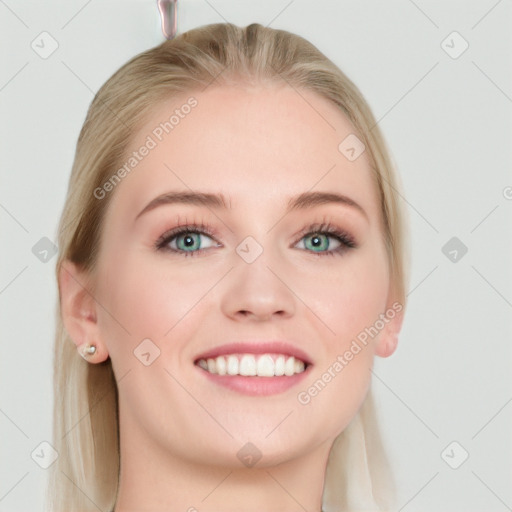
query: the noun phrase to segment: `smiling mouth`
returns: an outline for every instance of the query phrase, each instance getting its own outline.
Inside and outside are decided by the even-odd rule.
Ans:
[[[219,356],[215,358],[199,359],[194,363],[207,372],[213,374],[229,376],[247,376],[264,377],[291,376],[297,374],[303,373],[309,364],[295,357],[276,353],[254,354],[242,354],[230,354]]]

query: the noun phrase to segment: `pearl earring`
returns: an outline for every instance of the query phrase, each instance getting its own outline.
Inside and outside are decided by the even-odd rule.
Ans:
[[[91,355],[93,355],[95,354],[97,349],[95,345],[93,344],[87,344],[82,348],[81,353],[82,357],[86,358]]]

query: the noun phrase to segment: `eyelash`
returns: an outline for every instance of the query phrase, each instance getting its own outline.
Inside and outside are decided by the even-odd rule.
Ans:
[[[322,252],[306,251],[319,256],[336,255],[340,255],[349,250],[358,247],[353,237],[345,231],[339,229],[334,225],[329,222],[324,222],[320,224],[316,223],[308,226],[301,231],[298,241],[302,240],[306,235],[319,234],[329,235],[339,241],[341,245],[335,249]],[[176,227],[166,232],[155,242],[154,246],[156,250],[184,254],[185,257],[194,256],[207,249],[192,251],[185,251],[173,249],[167,246],[171,241],[179,235],[186,233],[203,234],[213,238],[215,237],[214,231],[208,224],[200,223],[185,224]]]

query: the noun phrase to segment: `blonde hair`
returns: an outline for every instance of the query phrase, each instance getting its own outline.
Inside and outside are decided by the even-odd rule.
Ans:
[[[294,34],[253,24],[242,28],[226,22],[195,28],[138,55],[122,66],[100,89],[92,101],[79,137],[66,200],[58,229],[59,254],[56,269],[57,280],[63,261],[68,259],[92,274],[95,267],[104,216],[113,192],[98,201],[93,192],[110,178],[118,167],[134,134],[158,102],[180,94],[202,89],[214,81],[218,84],[242,81],[286,81],[292,88],[312,91],[336,104],[352,123],[358,136],[365,144],[381,203],[383,232],[395,298],[405,307],[407,277],[404,212],[400,208],[399,194],[400,186],[382,136],[368,105],[356,87],[333,63],[308,41]],[[120,464],[117,386],[110,359],[98,364],[89,364],[79,355],[62,322],[59,297],[57,305],[54,363],[54,421],[53,444],[60,455],[51,468],[46,501],[53,512],[81,512],[113,509],[116,501]],[[325,511],[385,510],[393,494],[385,454],[376,426],[376,414],[370,389],[354,420],[336,439],[329,455],[323,497]]]

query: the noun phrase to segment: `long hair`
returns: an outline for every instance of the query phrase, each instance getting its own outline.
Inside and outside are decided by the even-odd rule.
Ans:
[[[203,88],[214,82],[219,85],[239,82],[286,81],[292,88],[312,91],[333,103],[348,117],[365,146],[370,161],[373,180],[379,195],[384,238],[393,290],[398,301],[405,307],[408,274],[406,238],[406,219],[399,200],[401,185],[382,136],[368,105],[357,88],[338,67],[307,40],[289,32],[253,24],[242,28],[229,23],[218,23],[195,28],[134,57],[113,74],[99,90],[92,101],[78,139],[66,200],[58,228],[58,260],[56,264],[57,281],[63,261],[68,259],[91,273],[95,269],[103,219],[114,191],[99,201],[93,192],[108,180],[118,168],[132,138],[158,102]],[[115,505],[119,481],[120,458],[117,386],[110,359],[98,364],[88,364],[78,353],[63,325],[59,295],[56,311],[56,330],[54,360],[54,379],[53,444],[60,455],[51,467],[46,501],[52,512],[111,511]],[[323,501],[324,511],[387,510],[393,497],[393,482],[389,475],[385,451],[379,437],[371,389],[350,425],[334,441],[327,464]]]

